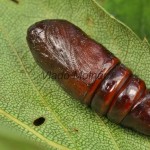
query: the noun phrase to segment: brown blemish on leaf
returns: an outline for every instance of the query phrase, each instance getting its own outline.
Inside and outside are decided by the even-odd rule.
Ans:
[[[77,128],[73,128],[73,131],[78,132],[78,129]]]
[[[87,25],[89,26],[93,26],[94,22],[92,17],[87,17]]]

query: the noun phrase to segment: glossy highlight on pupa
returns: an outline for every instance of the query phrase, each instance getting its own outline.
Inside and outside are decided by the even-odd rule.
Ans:
[[[132,74],[132,71],[121,63],[119,59],[116,57],[101,44],[97,42],[91,38],[78,27],[71,23],[65,20],[55,19],[57,20],[43,20],[34,24],[30,26],[27,32],[27,42],[34,58],[38,65],[46,72],[53,73],[57,75],[62,73],[67,74],[67,78],[56,78],[57,81],[63,89],[73,97],[79,100],[83,103],[92,107],[92,109],[100,115],[104,115],[114,122],[133,129],[137,131],[146,135],[150,135],[150,90],[147,90],[144,81],[136,76]]]

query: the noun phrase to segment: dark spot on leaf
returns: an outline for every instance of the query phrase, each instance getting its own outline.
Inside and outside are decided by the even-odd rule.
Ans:
[[[44,117],[40,117],[38,118],[35,120],[34,120],[33,124],[36,126],[40,126],[41,125],[45,122],[45,118]]]
[[[17,0],[10,0],[13,2],[17,4],[19,4],[19,1]]]

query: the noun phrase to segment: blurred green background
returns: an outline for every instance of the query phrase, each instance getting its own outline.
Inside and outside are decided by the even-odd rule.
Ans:
[[[125,24],[131,28],[141,39],[147,38],[148,41],[150,41],[150,0],[99,0],[100,4],[111,14],[116,18],[120,20]]]

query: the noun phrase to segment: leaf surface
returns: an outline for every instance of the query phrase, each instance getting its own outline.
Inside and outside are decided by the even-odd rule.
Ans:
[[[96,40],[101,43],[122,60],[122,62],[132,69],[135,73],[145,80],[148,87],[150,87],[150,49],[149,44],[145,41],[141,41],[130,29],[113,18],[94,0],[81,0],[77,1],[63,0],[38,0],[34,1],[26,0],[20,0],[18,4],[8,0],[0,0],[0,61],[1,59],[0,68],[1,87],[0,92],[0,126],[12,127],[12,128],[30,139],[42,144],[49,150],[55,149],[78,150],[96,150],[100,149],[105,150],[129,150],[133,149],[140,150],[150,150],[150,139],[145,136],[128,129],[123,128],[118,125],[114,124],[104,117],[100,117],[89,108],[88,108],[72,98],[62,90],[56,82],[50,79],[43,79],[43,72],[36,64],[31,54],[26,42],[26,32],[28,27],[35,22],[45,19],[65,19],[75,24],[85,31],[89,35]],[[34,126],[33,121],[40,117],[44,117],[46,120],[41,126]]]

